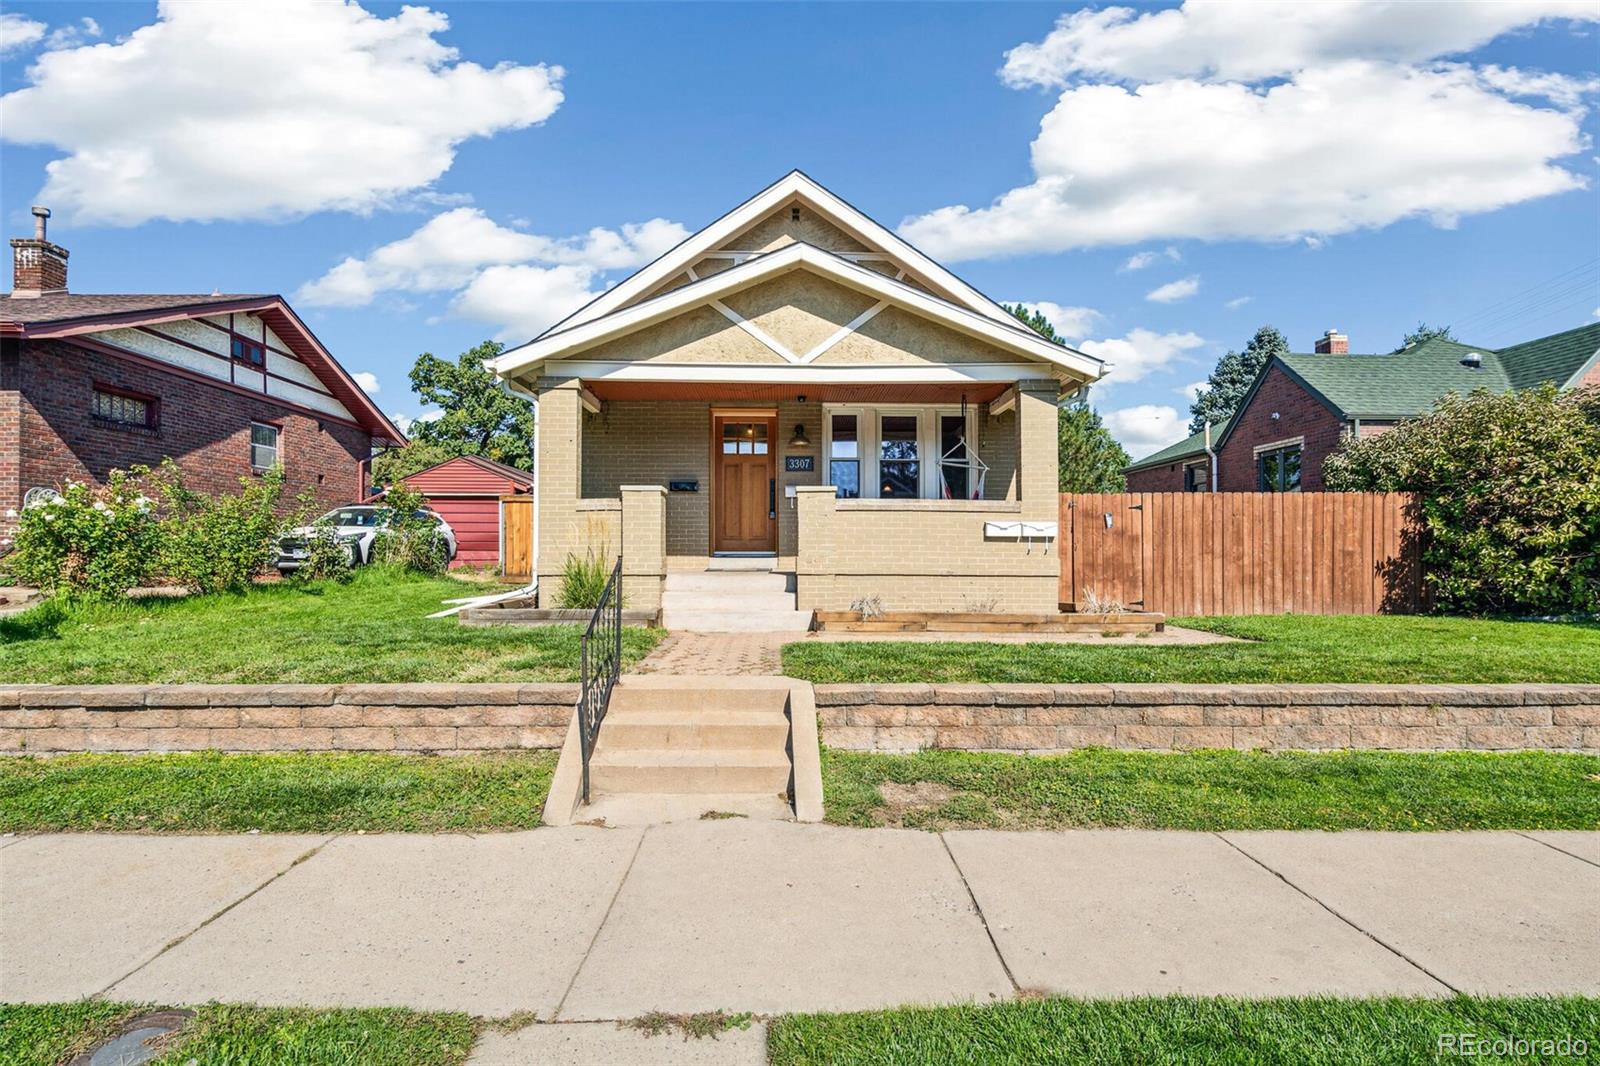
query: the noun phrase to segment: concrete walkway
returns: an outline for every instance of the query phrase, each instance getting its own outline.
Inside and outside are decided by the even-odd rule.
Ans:
[[[93,996],[184,1005],[212,1000],[333,1006],[400,1005],[496,1016],[531,1010],[544,1022],[614,1021],[656,1010],[785,1012],[1000,1000],[1035,991],[1091,997],[1155,993],[1291,995],[1307,994],[1600,993],[1600,833],[1421,833],[925,832],[727,820],[627,829],[576,827],[482,836],[0,836],[0,1001],[57,1001]],[[564,1041],[581,1030],[547,1027],[493,1043],[509,1059],[523,1041]],[[750,1036],[700,1053],[727,1055],[757,1039]]]

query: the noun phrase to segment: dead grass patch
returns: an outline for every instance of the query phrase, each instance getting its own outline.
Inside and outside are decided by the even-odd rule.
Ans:
[[[619,1028],[635,1029],[648,1037],[662,1036],[674,1032],[681,1033],[684,1040],[709,1038],[716,1039],[721,1033],[733,1029],[747,1029],[755,1018],[751,1012],[730,1013],[722,1010],[694,1013],[675,1013],[652,1011],[638,1017],[617,1022]]]

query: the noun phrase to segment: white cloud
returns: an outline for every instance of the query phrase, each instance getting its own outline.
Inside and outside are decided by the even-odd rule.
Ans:
[[[1107,428],[1129,453],[1133,459],[1139,459],[1187,437],[1187,419],[1170,405],[1142,404],[1103,412],[1102,417]]]
[[[377,248],[365,257],[347,257],[320,277],[301,286],[294,299],[312,306],[360,307],[370,304],[379,294],[390,292],[454,292],[453,313],[502,327],[499,339],[525,341],[603,291],[602,276],[608,270],[633,268],[647,263],[689,235],[682,225],[659,218],[614,229],[597,227],[578,237],[556,238],[528,233],[499,225],[478,209],[461,207],[435,216],[410,235]]]
[[[1137,253],[1129,257],[1119,269],[1119,272],[1131,272],[1141,270],[1163,259],[1175,262],[1181,260],[1181,254],[1176,247],[1169,246],[1163,250],[1151,250]]]
[[[359,371],[352,374],[352,377],[367,395],[376,395],[380,390],[380,383],[375,373],[364,371]]]
[[[0,99],[4,137],[14,143],[55,145],[67,155],[49,164],[41,200],[84,221],[133,226],[147,220],[286,219],[321,210],[368,211],[400,203],[406,195],[426,188],[450,168],[460,141],[541,123],[562,104],[561,67],[504,63],[488,68],[466,61],[434,37],[449,27],[445,15],[413,5],[388,18],[376,17],[356,4],[292,0],[270,4],[165,2],[155,22],[114,43],[45,52],[27,72],[28,85]]]
[[[987,207],[949,206],[906,221],[899,232],[935,257],[954,260],[1176,238],[1275,240],[1333,235],[1419,216],[1448,227],[1460,217],[1586,186],[1586,180],[1556,162],[1587,147],[1579,113],[1528,106],[1496,93],[1467,68],[1416,69],[1352,60],[1315,69],[1264,88],[1183,80],[1139,86],[1085,85],[1067,89],[1044,120],[1031,150],[1035,181],[1004,194]]]
[[[1206,390],[1208,386],[1208,382],[1203,380],[1187,384],[1175,390],[1185,397],[1191,404],[1197,400],[1202,392]]]
[[[87,40],[102,37],[102,29],[98,21],[90,17],[83,17],[76,23],[70,23],[53,30],[46,39],[44,47],[52,50],[78,47]]]
[[[0,13],[0,55],[8,54],[28,47],[42,39],[47,28],[46,24],[18,13]]]
[[[1191,276],[1162,285],[1146,294],[1145,299],[1152,302],[1169,303],[1180,301],[1194,296],[1200,289],[1200,280],[1198,275]]]
[[[1389,0],[1348,0],[1344,2],[1263,4],[1255,0],[1189,0],[1179,8],[1143,13],[1125,6],[1083,10],[1061,16],[1044,41],[1022,44],[1008,52],[1001,74],[1007,85],[1061,87],[1081,79],[1147,82],[1175,78],[1258,81],[1354,58],[1407,64],[1468,51],[1512,30],[1557,17],[1592,21],[1600,18],[1592,0],[1527,0],[1493,3],[1412,3]]]
[[[1058,336],[1070,343],[1085,337],[1097,327],[1104,316],[1093,308],[1062,305],[1048,301],[1012,301],[1020,304],[1028,311],[1041,313],[1051,324]]]
[[[443,415],[443,411],[438,409],[428,409],[414,416],[397,412],[390,413],[388,417],[402,433],[409,437],[414,426],[419,423],[437,420]]]
[[[1231,299],[1225,302],[1224,307],[1229,310],[1236,310],[1252,302],[1254,297],[1249,295],[1245,295]]]
[[[1075,346],[1080,350],[1108,363],[1106,385],[1132,383],[1170,364],[1186,352],[1204,345],[1204,340],[1193,332],[1159,334],[1143,328],[1135,328],[1123,337],[1085,341]]]
[[[1543,97],[1564,108],[1575,108],[1582,104],[1584,96],[1600,91],[1600,78],[1593,77],[1578,79],[1555,73],[1522,71],[1517,68],[1504,68],[1490,64],[1477,72],[1481,81],[1491,88],[1511,96]]]

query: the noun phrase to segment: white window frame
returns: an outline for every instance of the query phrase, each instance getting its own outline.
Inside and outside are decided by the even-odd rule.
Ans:
[[[823,482],[832,485],[832,420],[834,415],[854,415],[857,419],[857,441],[862,492],[859,499],[880,499],[881,418],[885,415],[897,416],[914,415],[918,421],[918,500],[942,500],[943,486],[938,464],[942,454],[939,436],[940,419],[944,416],[960,416],[961,405],[871,404],[825,404],[823,408]],[[971,448],[977,440],[978,406],[969,403],[966,414],[966,438]]]
[[[282,428],[270,423],[250,421],[249,458],[252,471],[260,473],[265,472],[281,464],[281,442]],[[272,453],[273,463],[263,466],[256,463],[256,451],[258,447],[265,448],[265,445],[257,445],[254,440],[254,431],[257,427],[269,430],[273,433]]]

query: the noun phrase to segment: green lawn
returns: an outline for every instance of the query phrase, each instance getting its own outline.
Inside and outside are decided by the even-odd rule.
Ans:
[[[1179,997],[1089,1001],[1054,999],[981,1006],[839,1014],[793,1015],[775,1020],[768,1035],[771,1066],[918,1066],[929,1063],[1017,1066],[1044,1064],[1208,1066],[1212,1064],[1327,1066],[1433,1066],[1462,1056],[1438,1053],[1442,1034],[1472,1033],[1479,1039],[1583,1040],[1591,1057],[1600,1043],[1600,998],[1458,997],[1442,999],[1283,999],[1252,1001]],[[1469,1061],[1555,1062],[1561,1057],[1473,1055]]]
[[[1152,645],[1130,635],[1113,644],[1021,644],[930,642],[795,643],[783,649],[785,674],[819,683],[906,682],[1057,683],[1080,682],[1239,683],[1259,682],[1392,683],[1600,682],[1600,623],[1565,624],[1412,616],[1255,616],[1173,619],[1174,624],[1241,638],[1252,642],[1195,646]]]
[[[1187,830],[1300,829],[1335,830],[1600,829],[1600,756],[1543,753],[1408,753],[1355,751],[1332,753],[1205,751],[1178,754],[1085,749],[1062,755],[1038,756],[945,751],[900,755],[824,750],[822,763],[827,821],[850,826],[900,825],[924,829],[1120,827]]]
[[[149,755],[94,754],[0,758],[0,831],[231,832],[257,829],[267,832],[419,832],[523,829],[537,826],[556,763],[556,753],[539,751],[442,757],[352,753],[234,754],[205,753]]]
[[[154,1062],[163,1066],[377,1066],[456,1066],[466,1060],[480,1025],[465,1014],[384,1009],[310,1010],[210,1004],[197,1009],[197,1015]],[[0,1005],[0,1062],[10,1066],[57,1066],[120,1029],[121,1024],[150,1009],[135,1005],[83,1000],[72,1004]]]
[[[452,618],[428,619],[444,599],[482,594],[483,586],[447,578],[399,577],[368,570],[348,584],[301,585],[291,582],[257,587],[246,593],[107,605],[48,603],[0,621],[0,678],[13,683],[97,684],[104,683],[256,683],[570,681],[577,679],[581,630],[576,626],[522,627],[467,627]],[[630,627],[623,632],[626,663],[642,658],[663,636],[662,631]]]

